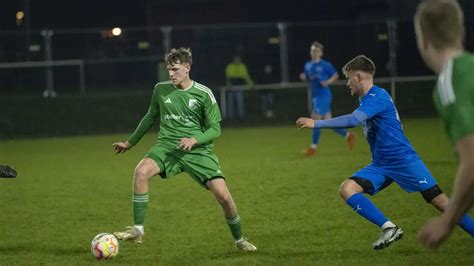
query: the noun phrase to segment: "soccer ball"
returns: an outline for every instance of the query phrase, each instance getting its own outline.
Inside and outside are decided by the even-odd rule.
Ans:
[[[114,235],[107,233],[100,233],[94,237],[91,243],[91,251],[96,258],[99,259],[108,259],[117,256],[119,251],[119,243],[117,239]]]

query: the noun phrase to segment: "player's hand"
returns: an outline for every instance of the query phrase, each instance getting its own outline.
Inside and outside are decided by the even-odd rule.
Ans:
[[[437,248],[438,246],[446,240],[451,233],[453,228],[449,224],[445,216],[442,216],[432,219],[423,226],[420,230],[418,234],[418,238],[421,243],[427,247],[433,249]]]
[[[325,81],[320,81],[321,86],[323,87],[327,87],[329,84],[327,80],[323,80]]]
[[[196,139],[192,137],[193,138],[181,138],[180,141],[180,145],[179,143],[178,148],[180,148],[184,150],[191,150],[193,146],[197,143],[197,141]]]
[[[306,128],[314,128],[315,120],[311,119],[312,118],[301,117],[299,118],[298,118],[296,122],[297,126],[301,129]]]
[[[305,73],[300,73],[299,76],[300,80],[305,81],[306,81],[306,77]]]
[[[125,152],[131,148],[131,145],[127,142],[118,142],[111,144],[114,146],[114,150],[115,154],[120,154]]]

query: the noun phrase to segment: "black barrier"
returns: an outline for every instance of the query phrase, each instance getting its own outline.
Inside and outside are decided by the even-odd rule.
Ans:
[[[151,94],[151,89],[140,91],[124,91],[101,93],[91,93],[84,95],[60,95],[55,98],[43,98],[39,96],[12,96],[0,95],[0,139],[7,139],[30,137],[37,137],[75,135],[83,135],[109,133],[131,133],[147,110],[150,102]],[[274,97],[273,108],[273,114],[271,118],[266,117],[261,108],[261,91],[249,89],[244,91],[246,115],[244,119],[236,120],[225,120],[222,126],[251,126],[291,124],[300,116],[308,116],[307,91],[304,87],[292,88],[287,86],[283,88],[270,90]],[[396,104],[401,118],[410,117],[432,117],[437,115],[432,100],[432,91],[435,80],[428,80],[424,81],[396,82]],[[350,113],[358,106],[358,100],[356,96],[351,96],[348,88],[344,85],[334,85],[332,89],[333,95],[332,112],[334,116]],[[389,90],[390,83],[380,83],[379,85]],[[214,93],[217,99],[220,99],[220,92],[216,89]],[[218,88],[218,86],[209,86],[213,88]]]

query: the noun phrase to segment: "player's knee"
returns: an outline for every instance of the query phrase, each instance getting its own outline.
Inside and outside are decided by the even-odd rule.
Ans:
[[[148,178],[148,171],[142,167],[136,167],[134,171],[134,176],[135,182],[141,182],[139,183],[146,181]]]
[[[351,192],[350,186],[348,182],[350,180],[346,180],[342,182],[339,188],[339,194],[342,198],[346,199],[347,195]]]
[[[339,193],[341,197],[345,200],[346,200],[356,193],[359,193],[363,191],[353,180],[348,179],[341,183],[340,187],[339,188]]]
[[[422,195],[426,202],[430,203],[439,209],[444,209],[448,204],[449,199],[448,198],[442,191],[438,185],[435,185],[430,188],[421,192]]]
[[[221,193],[217,195],[216,194],[216,198],[219,203],[226,206],[231,205],[232,201],[232,199],[229,193]]]

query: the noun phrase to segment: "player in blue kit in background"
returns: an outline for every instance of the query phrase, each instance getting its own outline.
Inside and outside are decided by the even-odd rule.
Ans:
[[[348,128],[362,124],[364,133],[370,146],[372,154],[372,163],[355,173],[347,180],[342,183],[339,190],[341,196],[354,211],[369,221],[381,227],[382,233],[372,246],[375,249],[382,249],[402,237],[404,231],[386,217],[363,193],[373,195],[382,190],[393,182],[397,183],[401,188],[408,192],[420,192],[425,200],[442,212],[447,207],[449,199],[441,190],[437,183],[404,134],[397,110],[389,94],[383,89],[373,84],[373,77],[375,73],[375,64],[363,54],[351,60],[344,66],[343,71],[348,80],[347,84],[352,94],[360,97],[360,105],[353,113],[326,120],[314,120],[310,118],[298,118],[297,125],[301,128]],[[465,214],[458,224],[474,238],[474,220]]]
[[[308,81],[310,83],[311,93],[311,102],[312,110],[311,117],[316,120],[327,119],[332,118],[331,108],[332,94],[329,85],[336,81],[339,76],[333,65],[328,61],[322,59],[324,46],[316,41],[312,43],[310,50],[311,60],[306,63],[304,67],[304,73],[300,73],[300,79]],[[320,135],[320,128],[313,128],[312,144],[305,152],[305,156],[310,156],[316,153]],[[344,129],[339,128],[334,129],[334,131],[346,139],[350,150],[353,148],[355,141],[355,134]]]

